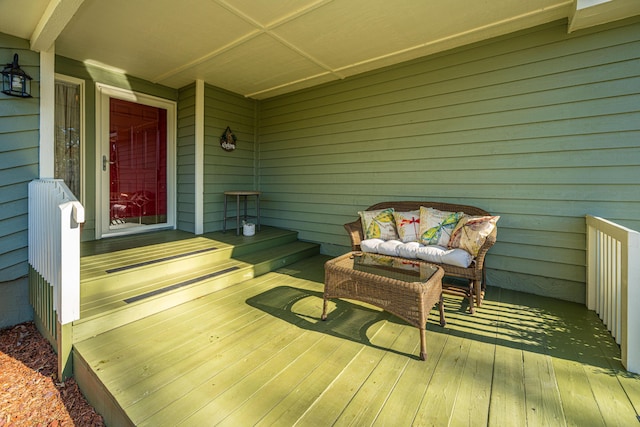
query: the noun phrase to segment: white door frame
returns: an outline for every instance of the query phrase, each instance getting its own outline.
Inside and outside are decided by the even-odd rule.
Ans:
[[[96,155],[95,159],[96,181],[96,225],[95,229],[96,239],[120,235],[144,232],[160,229],[175,228],[176,222],[176,137],[177,131],[176,102],[129,90],[115,87],[96,82]],[[163,224],[145,225],[127,229],[111,230],[109,226],[110,193],[109,170],[103,171],[103,156],[109,157],[109,122],[110,112],[109,103],[110,97],[168,110],[167,111],[167,222]]]

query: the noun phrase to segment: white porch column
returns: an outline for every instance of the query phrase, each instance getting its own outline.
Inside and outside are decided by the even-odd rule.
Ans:
[[[40,113],[39,156],[39,177],[42,179],[54,177],[54,162],[55,144],[54,140],[55,132],[54,128],[55,88],[55,48],[53,45],[49,50],[40,52]]]
[[[195,234],[203,234],[204,201],[204,129],[205,125],[204,121],[205,115],[205,89],[203,80],[199,79],[195,83],[195,149],[194,170],[195,176],[194,201],[195,207],[194,230]]]

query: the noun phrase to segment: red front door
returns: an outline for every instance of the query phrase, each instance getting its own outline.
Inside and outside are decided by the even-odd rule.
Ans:
[[[152,225],[167,223],[167,113],[165,109],[114,98],[111,98],[109,112],[109,220],[111,230],[143,225]]]

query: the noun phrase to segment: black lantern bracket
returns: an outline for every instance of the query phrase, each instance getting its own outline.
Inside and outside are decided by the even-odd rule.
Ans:
[[[21,69],[18,63],[18,54],[16,53],[13,58],[13,62],[6,64],[6,67],[2,71],[2,92],[8,95],[25,98],[31,97],[31,82],[32,78],[25,72]]]

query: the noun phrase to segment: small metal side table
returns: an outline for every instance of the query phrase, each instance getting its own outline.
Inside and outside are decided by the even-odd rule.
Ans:
[[[224,203],[223,232],[226,232],[227,226],[227,201],[228,197],[236,197],[236,234],[240,236],[240,227],[241,223],[240,214],[240,199],[243,198],[243,203],[244,213],[243,218],[245,221],[249,218],[255,218],[258,232],[260,229],[260,198],[261,192],[257,191],[224,191]],[[250,196],[256,196],[256,216],[247,216],[247,198]]]

